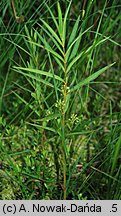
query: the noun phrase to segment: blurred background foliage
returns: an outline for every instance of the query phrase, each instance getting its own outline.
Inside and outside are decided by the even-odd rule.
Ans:
[[[24,16],[24,20],[20,23],[16,20],[10,0],[1,0],[0,3],[0,169],[0,199],[63,199],[61,156],[60,140],[56,132],[60,130],[60,124],[58,116],[54,119],[47,119],[48,115],[56,115],[57,106],[55,108],[56,98],[50,88],[16,72],[12,66],[28,67],[28,65],[36,69],[48,70],[50,66],[47,52],[27,42],[27,37],[30,37],[33,42],[41,44],[40,38],[36,35],[36,31],[43,35],[40,25],[42,25],[41,19],[45,20],[53,29],[54,24],[49,12],[48,6],[52,11],[56,19],[58,15],[57,8],[57,1],[45,0],[30,0],[26,1],[22,0],[14,0],[15,9],[18,17]],[[93,72],[116,61],[116,64],[105,72],[90,84],[83,87],[71,96],[72,103],[67,113],[66,126],[67,138],[66,136],[67,150],[70,156],[67,165],[67,199],[121,199],[121,105],[121,12],[121,5],[119,0],[111,1],[82,0],[82,1],[73,0],[71,6],[67,23],[67,42],[72,31],[75,22],[80,14],[79,31],[84,31],[91,26],[93,26],[82,38],[79,48],[79,50],[86,50],[95,41],[95,37],[100,38],[110,38],[94,48],[92,53],[83,57],[77,62],[72,70],[71,76],[75,78],[75,82],[88,76]],[[60,5],[64,16],[66,10],[70,1],[60,0]],[[61,77],[60,67],[53,60],[53,66],[58,72]],[[46,127],[49,127],[56,131],[51,131]],[[38,121],[44,119],[42,123]],[[50,44],[52,43],[48,37]],[[32,124],[41,126],[33,126]]]

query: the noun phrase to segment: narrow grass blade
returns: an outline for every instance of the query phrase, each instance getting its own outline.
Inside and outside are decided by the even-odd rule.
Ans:
[[[52,114],[45,117],[41,119],[37,120],[37,122],[41,122],[48,121],[59,118],[60,116],[60,114],[58,113],[54,114]]]
[[[23,51],[28,55],[31,57],[32,57],[31,54],[22,47],[16,43],[6,38],[4,39],[8,41],[11,43],[22,50]]]
[[[111,171],[111,175],[112,175],[114,171],[119,157],[121,150],[121,134],[118,140],[115,145],[114,152],[113,161]]]
[[[13,94],[15,94],[24,104],[32,110],[39,116],[40,116],[39,112],[35,109],[37,108],[33,108],[35,107],[33,106],[26,101],[19,95],[15,92],[13,90]]]
[[[34,124],[27,122],[26,123],[32,126],[36,127],[40,129],[42,129],[56,133],[58,132],[54,129],[55,128],[43,126],[35,124]]]

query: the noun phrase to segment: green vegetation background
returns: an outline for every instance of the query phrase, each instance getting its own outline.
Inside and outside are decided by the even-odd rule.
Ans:
[[[5,1],[1,0],[0,3],[0,199],[115,199],[121,199],[121,60],[121,3],[119,0],[109,1],[84,0],[80,1],[74,0],[70,1],[64,0],[57,1],[45,0],[28,1],[20,0],[14,2],[17,17],[16,18],[10,0]]]

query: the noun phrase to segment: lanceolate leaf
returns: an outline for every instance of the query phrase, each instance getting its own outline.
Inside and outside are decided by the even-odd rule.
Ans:
[[[62,70],[63,71],[64,71],[64,67],[61,61],[55,56],[54,57],[55,61],[56,61],[58,65],[58,67],[59,65]]]
[[[63,42],[65,45],[66,32],[66,26],[67,18],[70,8],[72,1],[73,0],[70,0],[70,2],[67,9],[64,17],[63,26]]]
[[[84,52],[83,50],[82,52],[77,55],[71,62],[68,66],[67,69],[66,73],[67,72],[68,73],[73,65],[80,59]]]
[[[21,70],[34,73],[37,74],[43,75],[49,77],[53,78],[53,74],[52,73],[40,70],[31,68],[27,68],[19,67],[14,66],[13,68],[20,70]],[[55,79],[60,80],[58,81],[64,82],[62,78],[56,75],[54,75]],[[19,72],[19,71],[18,70],[18,72]]]
[[[67,47],[69,47],[71,43],[72,43],[76,36],[79,24],[80,18],[80,16],[79,16],[76,21],[73,28],[71,35],[70,35]]]
[[[76,21],[71,34],[69,40],[67,47],[67,48],[69,48],[69,45],[70,46],[70,47],[70,49],[68,49],[68,54],[67,52],[66,56],[66,60],[67,60],[69,55],[71,51],[72,45],[71,47],[70,45],[71,45],[71,44],[75,39],[78,29],[80,19],[80,15]],[[80,44],[80,39],[79,42]],[[76,54],[76,53],[75,52],[75,54]]]
[[[42,45],[35,42],[28,41],[28,42],[33,44],[37,46],[42,48],[43,49],[47,50],[48,51],[58,58],[63,62],[64,61],[62,57],[60,56],[62,55],[60,55],[52,49],[45,39],[43,39],[42,43],[43,41],[44,45],[43,47]],[[40,37],[40,39],[41,39],[41,38]]]
[[[40,46],[42,45],[37,44],[37,46],[39,46],[43,48],[52,54],[57,63],[62,69],[64,72],[64,68],[62,63],[64,60],[61,55],[60,55],[52,49],[45,39],[38,33],[38,36],[44,45],[44,47]],[[62,51],[61,52],[62,54]]]
[[[29,73],[25,73],[21,71],[17,70],[13,70],[23,75],[27,78],[28,77],[32,79],[37,80],[39,82],[43,83],[43,84],[51,87],[54,88],[54,86],[49,82],[45,80],[40,78],[40,77],[35,76],[37,75],[33,75]]]
[[[72,43],[71,43],[66,52],[66,60],[68,60],[68,56],[70,61],[70,59],[74,58],[77,53],[79,46],[82,36],[83,35],[87,32],[93,27],[91,25],[90,27],[85,30],[85,31],[81,33],[81,30],[80,33]],[[69,56],[70,52],[72,50],[71,54],[69,58]],[[72,49],[73,45],[75,47]]]
[[[59,33],[59,28],[58,24],[56,20],[56,18],[53,13],[49,6],[46,4],[46,8],[47,7],[50,14],[53,20],[58,31]]]
[[[55,76],[54,70],[51,58],[50,53],[48,53],[49,60],[50,64],[50,67],[52,72],[54,85],[56,97],[58,101],[58,93],[56,81]]]
[[[63,26],[62,13],[61,8],[59,2],[58,3],[58,16],[59,28],[59,32],[61,39],[62,37]]]
[[[82,56],[83,54],[83,57],[85,53],[86,54],[92,50],[93,48],[106,41],[106,39],[102,39],[101,41],[97,42],[96,46],[95,44],[94,44],[89,47],[84,51],[80,52],[74,59],[74,55],[72,61],[71,60],[69,66],[68,64],[67,70],[67,74],[73,66]],[[75,46],[73,50],[76,52],[75,48],[78,48],[76,47]],[[68,52],[70,48],[67,50],[67,54]],[[68,59],[67,60],[68,56],[68,54],[66,59],[67,61]],[[71,46],[73,44],[72,42]],[[76,55],[76,54],[77,53],[73,54]],[[71,56],[69,59],[70,60]]]
[[[114,65],[115,63],[115,62],[101,69],[88,77],[84,80],[83,80],[80,82],[75,86],[71,89],[70,88],[70,92],[72,92],[76,90],[77,90],[84,85],[88,84],[90,81],[94,80],[101,74],[105,71],[110,67]]]
[[[53,29],[47,24],[48,23],[43,20],[41,20],[46,27],[53,36],[54,38],[55,36],[55,39],[60,43],[58,44],[62,45],[62,43],[60,39]]]
[[[55,40],[51,33],[41,25],[39,24],[38,24],[41,28],[42,29],[44,30],[49,37],[50,39],[51,37],[51,41],[52,40],[54,44],[62,54],[63,56],[63,51],[57,41],[58,40]]]

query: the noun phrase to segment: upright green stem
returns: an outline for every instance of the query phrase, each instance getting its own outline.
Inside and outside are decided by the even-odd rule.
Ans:
[[[62,144],[62,149],[63,165],[63,184],[64,196],[64,200],[66,200],[66,191],[67,193],[66,188],[66,155],[65,140],[65,130],[64,132],[65,126],[65,122],[66,102],[67,88],[67,84],[66,69],[66,57],[64,45],[63,45],[64,61],[64,82],[63,97],[63,103],[62,118],[62,129],[63,133]]]

